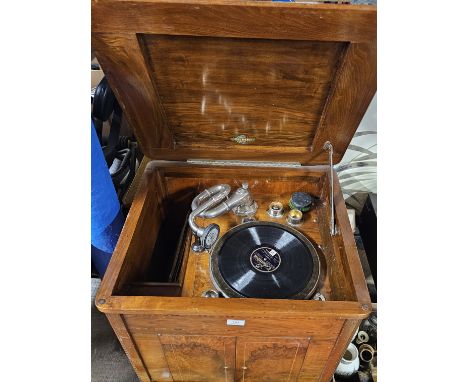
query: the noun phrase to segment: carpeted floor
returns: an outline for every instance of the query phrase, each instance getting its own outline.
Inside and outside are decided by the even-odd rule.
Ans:
[[[110,325],[106,317],[96,309],[94,302],[95,295],[100,283],[100,279],[92,278],[91,281],[91,371],[91,382],[138,382],[138,379]]]

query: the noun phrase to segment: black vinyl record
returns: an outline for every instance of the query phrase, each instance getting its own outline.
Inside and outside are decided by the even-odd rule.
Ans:
[[[316,248],[306,237],[299,232],[289,227],[277,223],[267,222],[250,222],[236,227],[227,232],[216,244],[211,255],[211,271],[213,280],[223,294],[228,297],[272,298],[284,299],[304,299],[310,297],[318,282],[320,264]]]

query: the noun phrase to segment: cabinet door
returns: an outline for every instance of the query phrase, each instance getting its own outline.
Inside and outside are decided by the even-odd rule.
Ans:
[[[229,337],[201,336],[177,335],[161,335],[160,338],[163,349],[173,380],[177,382],[195,382],[199,381],[208,382],[234,382],[235,354],[235,337]]]
[[[260,381],[283,382],[289,382],[296,381],[302,366],[303,361],[309,344],[309,338],[282,338],[254,337],[252,338],[237,338],[236,349],[236,381],[243,382],[256,382]]]

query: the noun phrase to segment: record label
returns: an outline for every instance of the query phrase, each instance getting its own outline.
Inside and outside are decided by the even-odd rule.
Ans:
[[[260,247],[253,251],[250,257],[250,261],[253,267],[257,270],[261,272],[265,272],[267,273],[275,271],[279,266],[281,262],[281,258],[278,252],[272,248],[268,247]]]

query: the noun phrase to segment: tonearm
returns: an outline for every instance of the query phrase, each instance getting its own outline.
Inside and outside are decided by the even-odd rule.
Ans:
[[[220,184],[206,189],[194,198],[191,205],[192,212],[189,216],[189,224],[196,238],[192,248],[195,252],[201,252],[210,248],[216,241],[219,235],[220,229],[218,225],[213,223],[204,228],[197,225],[195,221],[195,217],[210,218],[214,218],[232,210],[237,216],[253,216],[257,209],[257,204],[253,199],[247,182],[243,182],[241,186],[233,193],[231,197],[228,197],[231,190],[230,186],[226,184]]]

